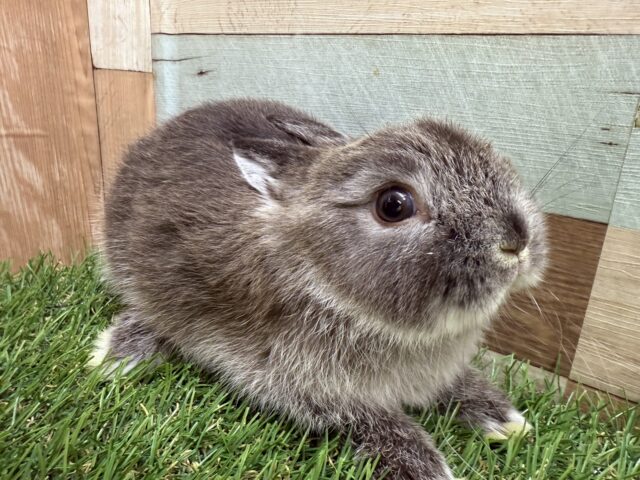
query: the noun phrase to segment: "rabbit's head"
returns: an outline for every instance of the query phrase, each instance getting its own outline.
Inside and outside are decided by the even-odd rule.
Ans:
[[[512,291],[534,285],[540,280],[545,262],[546,241],[543,215],[528,194],[510,161],[494,151],[489,144],[448,123],[423,119],[408,125],[388,128],[354,141],[334,137],[325,142],[288,144],[272,140],[244,139],[234,144],[234,157],[246,180],[262,199],[261,215],[280,232],[280,248],[290,251],[291,258],[304,259],[295,268],[306,269],[318,297],[365,318],[384,323],[387,327],[425,331],[456,331],[484,324]]]

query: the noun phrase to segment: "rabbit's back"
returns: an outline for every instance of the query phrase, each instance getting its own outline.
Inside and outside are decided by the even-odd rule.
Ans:
[[[199,109],[166,124],[133,145],[128,152],[106,200],[103,250],[109,281],[124,298],[125,302],[146,310],[145,317],[156,321],[158,327],[167,332],[188,325],[190,321],[206,311],[231,302],[234,295],[234,288],[216,288],[216,285],[238,285],[237,273],[257,232],[247,226],[254,202],[249,188],[234,165],[229,144],[233,136],[219,127],[216,120],[220,115],[212,115],[207,106]]]

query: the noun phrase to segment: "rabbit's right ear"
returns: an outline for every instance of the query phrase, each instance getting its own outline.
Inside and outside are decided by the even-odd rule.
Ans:
[[[275,140],[255,138],[245,138],[234,140],[231,145],[234,161],[247,184],[266,198],[276,199],[278,195],[278,183],[282,172],[286,169],[288,164],[306,161],[310,155],[311,147]]]
[[[271,115],[266,118],[279,129],[298,139],[307,145],[318,147],[329,145],[342,145],[348,142],[348,137],[321,123],[311,119],[302,120],[295,118],[288,118],[284,116]]]

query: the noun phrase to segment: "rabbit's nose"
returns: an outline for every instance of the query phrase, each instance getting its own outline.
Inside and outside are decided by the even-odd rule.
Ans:
[[[500,245],[500,248],[503,253],[518,256],[527,246],[529,239],[528,226],[522,214],[516,213],[510,213],[506,219],[506,230],[505,235]]]
[[[526,247],[526,243],[518,241],[514,242],[508,242],[503,241],[500,245],[500,250],[505,254],[518,256]]]

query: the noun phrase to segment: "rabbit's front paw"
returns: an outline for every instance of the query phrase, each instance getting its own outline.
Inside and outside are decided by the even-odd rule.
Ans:
[[[485,424],[485,438],[490,441],[503,441],[514,435],[517,436],[523,436],[533,429],[531,423],[527,422],[523,415],[514,409],[508,412],[507,416],[508,420],[501,423],[493,421]]]

